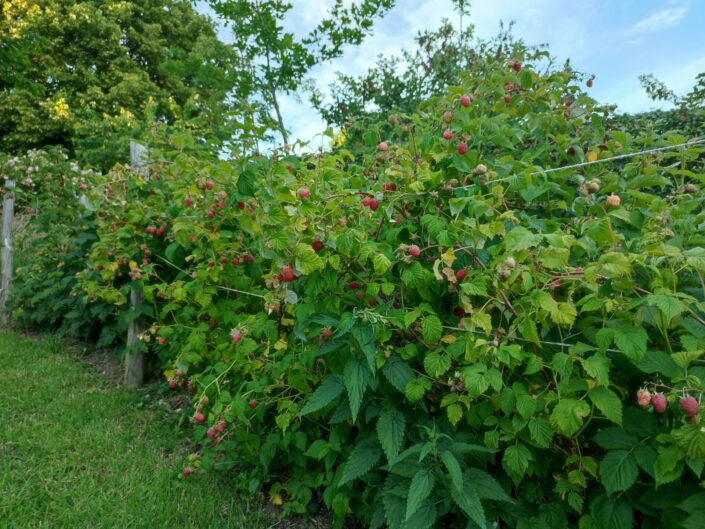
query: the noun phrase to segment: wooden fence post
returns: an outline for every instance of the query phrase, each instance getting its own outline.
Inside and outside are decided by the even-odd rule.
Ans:
[[[9,319],[5,312],[10,293],[13,270],[13,252],[12,229],[14,210],[14,195],[15,181],[8,179],[5,182],[6,193],[3,198],[3,208],[2,229],[0,245],[0,324],[5,324]]]
[[[144,347],[141,342],[141,337],[146,329],[145,321],[141,317],[133,320],[129,325],[127,339],[127,352],[125,356],[125,364],[124,385],[129,388],[135,388],[141,386],[144,381]],[[130,141],[130,153],[132,170],[148,178],[147,153],[146,147],[136,142]],[[132,311],[140,310],[144,300],[143,292],[139,285],[133,285],[130,297],[130,307]]]

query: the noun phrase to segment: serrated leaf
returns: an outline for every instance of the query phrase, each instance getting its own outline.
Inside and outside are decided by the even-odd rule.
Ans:
[[[622,402],[616,394],[605,386],[599,386],[592,389],[588,394],[589,398],[593,403],[603,414],[607,418],[618,425],[622,425],[622,415],[623,409]]]
[[[437,378],[447,372],[451,365],[451,359],[449,354],[442,349],[437,349],[426,354],[424,361],[424,368],[427,374],[434,378]]]
[[[486,529],[487,525],[484,509],[477,493],[470,483],[464,482],[462,490],[455,489],[455,487],[451,488],[451,496],[456,503],[469,518],[482,529]]]
[[[638,438],[621,428],[615,427],[608,427],[599,431],[593,438],[596,444],[605,449],[617,449],[632,450],[638,443]]]
[[[596,523],[595,529],[626,529],[633,527],[633,514],[632,507],[624,500],[619,498],[611,499],[604,495],[596,497],[590,506],[590,513]]]
[[[429,501],[424,501],[423,503],[410,519],[407,520],[402,524],[401,529],[429,529],[434,526],[437,517],[437,513],[435,505]]]
[[[462,419],[463,415],[463,410],[461,406],[457,404],[452,404],[447,407],[446,411],[448,419],[452,426],[456,426],[458,422]]]
[[[506,448],[502,460],[502,465],[509,474],[518,481],[525,475],[529,465],[529,461],[533,459],[531,453],[524,445],[516,444]]]
[[[671,296],[652,294],[647,297],[647,303],[657,306],[666,318],[667,322],[669,322],[674,318],[678,316],[682,313],[687,310],[686,306],[680,299]]]
[[[437,343],[440,339],[442,335],[442,325],[440,319],[434,314],[424,316],[422,323],[422,332],[424,340],[429,343]]]
[[[634,484],[638,475],[638,469],[636,461],[634,457],[629,451],[623,450],[614,450],[607,453],[601,462],[599,467],[600,477],[603,485],[608,493],[627,490]]]
[[[359,444],[353,449],[343,468],[341,479],[338,485],[341,486],[364,475],[371,470],[375,466],[382,455],[382,450],[376,438],[372,436]]]
[[[629,358],[634,362],[638,362],[646,355],[648,336],[644,328],[627,325],[622,325],[614,329],[614,341],[617,347]]]
[[[395,409],[386,409],[381,413],[377,422],[376,429],[378,438],[388,460],[390,462],[397,456],[403,444],[405,429],[405,418],[403,413]]]
[[[450,476],[453,486],[460,490],[463,488],[463,474],[459,462],[452,452],[446,450],[442,452],[440,457]]]
[[[593,378],[601,385],[609,385],[609,358],[604,354],[600,353],[596,353],[591,356],[582,362],[583,367],[588,375]]]
[[[543,448],[549,447],[554,433],[552,428],[548,420],[543,418],[532,418],[529,420],[528,427],[531,438],[537,445]]]
[[[360,409],[365,391],[370,378],[370,373],[366,364],[359,359],[350,359],[346,365],[343,372],[344,382],[347,391],[353,423],[355,422]]]
[[[508,502],[513,501],[496,479],[486,472],[476,468],[469,468],[465,471],[464,484],[474,490],[481,499],[487,499]]]
[[[673,430],[671,433],[677,444],[691,458],[701,460],[705,460],[705,432],[701,424],[686,424],[677,429]]]
[[[557,428],[559,432],[565,435],[570,436],[577,432],[583,424],[583,420],[590,412],[590,407],[585,401],[571,398],[566,398],[560,400],[554,409],[550,417],[551,423]]]
[[[391,267],[391,261],[386,255],[382,253],[377,253],[373,258],[373,264],[376,275],[382,275],[388,271]]]
[[[382,369],[382,374],[394,388],[403,393],[404,393],[408,383],[415,378],[414,372],[408,364],[398,356],[392,355],[386,362]]]
[[[306,415],[318,411],[334,401],[342,392],[345,389],[343,377],[339,374],[333,374],[324,380],[309,399],[301,411],[301,415]]]
[[[407,384],[404,392],[408,400],[413,403],[419,400],[423,397],[425,393],[427,388],[423,383],[421,379],[413,379]]]
[[[678,376],[682,371],[669,354],[662,351],[652,350],[648,350],[643,358],[636,364],[640,371],[651,374],[652,373],[659,373],[667,376],[671,378]]]
[[[407,505],[405,518],[408,520],[414,515],[424,501],[430,494],[433,488],[435,481],[432,473],[427,469],[421,469],[413,477],[411,481],[407,497]]]
[[[536,246],[541,243],[543,236],[540,234],[534,234],[522,226],[516,226],[506,234],[504,238],[504,243],[507,251],[511,253],[530,248]]]

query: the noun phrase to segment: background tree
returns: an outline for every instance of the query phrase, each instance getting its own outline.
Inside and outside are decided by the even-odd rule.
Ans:
[[[289,142],[288,133],[282,115],[278,93],[289,94],[295,92],[301,85],[305,77],[315,65],[340,56],[344,45],[350,44],[357,45],[372,31],[374,19],[382,15],[393,6],[395,0],[362,0],[349,6],[342,0],[336,0],[329,13],[304,38],[297,38],[293,33],[285,31],[280,22],[293,7],[290,3],[280,0],[210,0],[210,4],[231,31],[233,38],[232,49],[237,52],[246,69],[237,79],[236,91],[252,94],[262,105],[260,116],[265,123],[272,123],[281,135],[285,144]]]
[[[204,139],[227,140],[232,134],[232,114],[242,94],[232,91],[239,61],[232,50],[217,39],[212,23],[194,10],[190,2],[183,0],[143,0],[139,2],[122,2],[114,0],[41,0],[36,2],[3,2],[0,20],[0,55],[4,65],[0,79],[0,152],[17,153],[32,148],[53,145],[66,147],[82,162],[105,169],[128,155],[128,138],[146,129],[149,118],[168,123],[183,119],[210,132]]]

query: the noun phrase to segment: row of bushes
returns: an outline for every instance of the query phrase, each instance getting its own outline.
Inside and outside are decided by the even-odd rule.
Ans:
[[[69,216],[80,226],[69,237],[82,294],[55,289],[54,296],[94,311],[94,315],[116,327],[141,316],[151,323],[140,344],[172,387],[193,391],[193,424],[202,449],[188,461],[183,475],[236,466],[255,468],[253,486],[266,486],[270,499],[288,512],[307,513],[323,504],[334,512],[337,526],[350,516],[373,528],[485,527],[550,528],[700,527],[705,517],[701,484],[705,453],[705,431],[700,421],[700,398],[705,388],[702,354],[705,349],[705,270],[702,149],[696,145],[549,173],[545,169],[591,162],[644,149],[683,144],[684,137],[635,136],[609,129],[610,109],[599,107],[580,87],[581,80],[569,70],[541,75],[519,62],[491,65],[412,115],[390,115],[391,143],[370,127],[358,149],[296,156],[283,152],[226,162],[209,153],[189,133],[151,136],[149,178],[120,167],[73,189]],[[30,276],[19,270],[15,302],[20,316],[35,312],[27,291],[42,291],[52,270],[47,260]],[[139,287],[147,300],[140,311],[128,310],[129,293]]]

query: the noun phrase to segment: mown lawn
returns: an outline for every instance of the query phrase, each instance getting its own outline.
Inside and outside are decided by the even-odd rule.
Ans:
[[[146,528],[199,528],[267,528],[275,526],[272,520],[263,514],[258,502],[247,493],[237,477],[193,476],[186,480],[178,478],[188,445],[167,422],[164,411],[146,401],[145,395],[120,388],[91,368],[79,362],[53,340],[35,340],[0,329],[0,401],[4,405],[0,415],[0,525],[3,529],[26,528]]]

